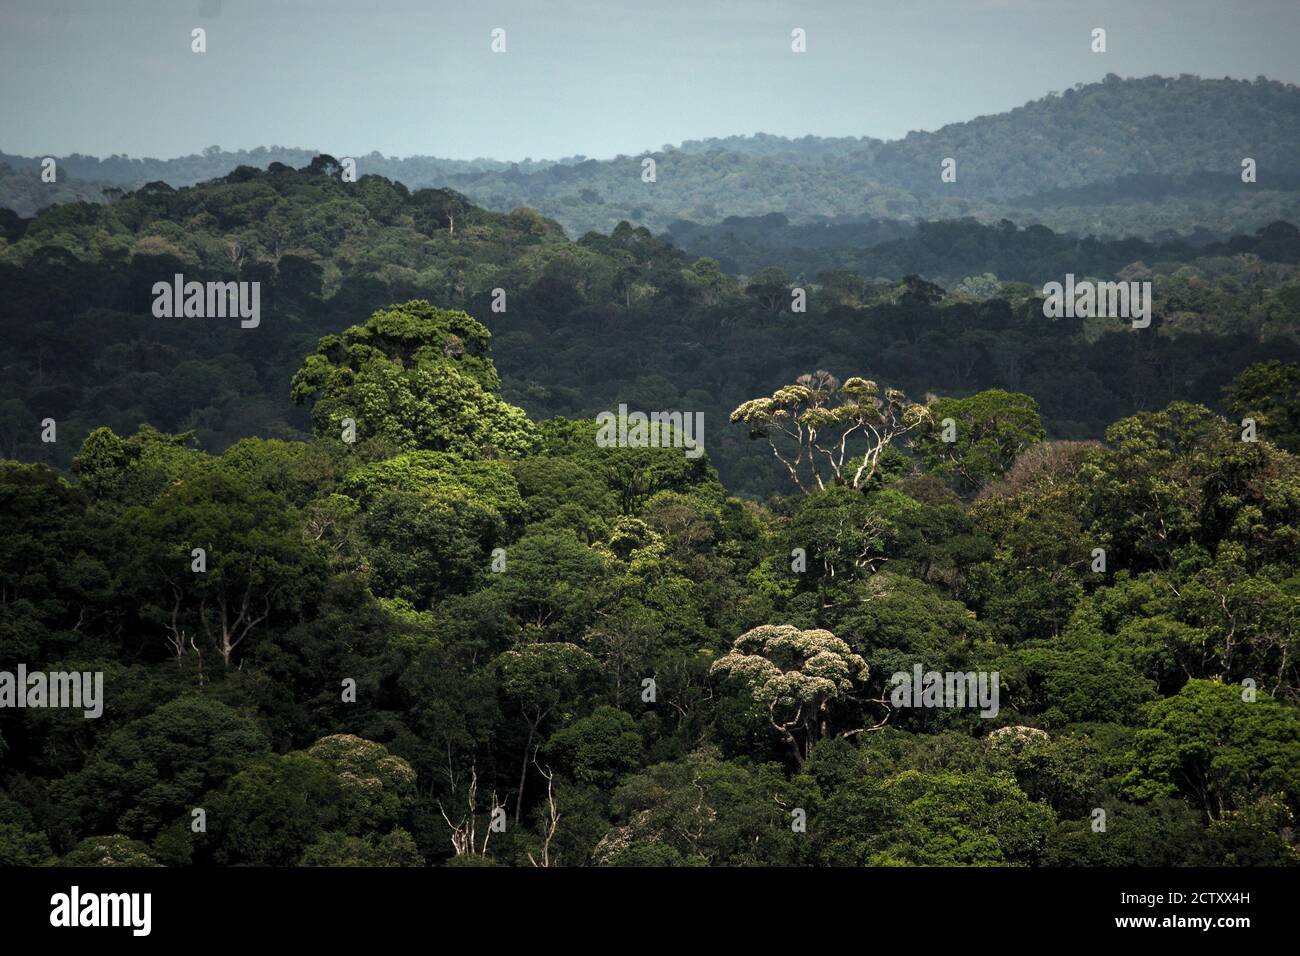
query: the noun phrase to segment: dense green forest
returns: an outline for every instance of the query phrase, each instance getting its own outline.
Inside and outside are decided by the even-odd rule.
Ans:
[[[505,215],[482,210],[450,190],[409,191],[377,176],[346,184],[333,160],[322,156],[301,170],[242,168],[215,182],[179,190],[157,183],[109,204],[76,203],[47,208],[31,220],[9,217],[0,250],[1,365],[10,385],[0,404],[0,454],[67,467],[81,439],[98,425],[128,434],[144,421],[167,432],[193,432],[203,448],[216,453],[243,437],[302,438],[310,427],[305,412],[290,402],[285,383],[317,340],[392,302],[416,298],[467,311],[491,330],[505,398],[538,420],[556,416],[588,418],[617,405],[704,413],[709,456],[730,492],[757,498],[784,489],[767,450],[725,422],[739,402],[819,368],[841,377],[866,373],[915,394],[966,395],[996,386],[1033,395],[1052,438],[1098,439],[1113,420],[1181,398],[1220,408],[1221,388],[1252,362],[1300,359],[1295,333],[1300,240],[1287,222],[1208,246],[1067,239],[1040,228],[960,222],[924,224],[911,236],[867,250],[878,280],[844,268],[795,277],[773,266],[738,280],[708,257],[694,258],[628,224],[571,242],[557,225],[525,207]],[[1069,272],[1153,282],[1156,319],[1148,334],[1134,335],[1122,319],[1046,320],[1040,286]],[[236,322],[158,320],[150,311],[152,284],[180,273],[193,280],[261,281],[264,323],[251,334]],[[45,444],[31,422],[57,419],[64,440]],[[806,291],[806,312],[793,312],[796,287]],[[946,288],[919,276],[941,272]],[[492,311],[497,288],[505,311]]]
[[[1300,862],[1300,200],[1298,91],[1279,82],[1106,77],[1009,112],[901,139],[740,137],[690,141],[657,153],[659,182],[641,182],[641,157],[504,162],[359,157],[355,183],[337,156],[280,147],[169,160],[60,158],[61,180],[42,185],[33,159],[0,153],[0,540],[0,866],[727,866],[1292,866]],[[1067,279],[1151,284],[1153,320],[1046,317],[1043,285]],[[102,674],[101,713],[9,702],[16,667],[28,672]],[[225,311],[227,294],[257,288],[257,316]],[[214,293],[190,315],[185,282],[232,284]],[[959,188],[941,193],[938,161],[960,154]],[[1262,170],[1257,185],[1237,176],[1244,142]]]
[[[38,668],[102,671],[109,706],[99,721],[60,709],[0,711],[0,859],[6,863],[404,865],[444,862],[554,865],[839,864],[1292,864],[1300,795],[1299,542],[1300,367],[1274,361],[1249,367],[1224,395],[1232,416],[1257,422],[1255,439],[1199,404],[1181,402],[1114,421],[1101,442],[1046,441],[1034,399],[999,389],[919,404],[861,379],[811,375],[782,389],[778,401],[865,415],[887,440],[848,449],[874,462],[866,481],[819,481],[762,505],[729,496],[708,461],[673,448],[599,447],[595,422],[557,418],[535,423],[499,396],[488,330],[468,315],[412,300],[320,341],[293,377],[293,397],[313,409],[310,441],[246,438],[215,456],[193,448],[192,435],[96,428],[63,474],[41,464],[1,464],[0,655]],[[912,669],[997,671],[1002,692],[998,713],[893,706],[886,681]],[[736,411],[751,424],[774,407],[761,396]],[[941,419],[959,423],[954,444],[937,435]]]
[[[814,277],[839,271],[883,279],[914,273],[946,286],[955,286],[972,277],[980,276],[986,288],[989,273],[996,279],[1041,284],[1040,278],[1076,269],[1095,275],[1111,276],[1138,262],[1183,262],[1240,255],[1257,256],[1273,262],[1295,262],[1294,231],[1281,221],[1264,226],[1251,237],[1237,236],[1220,241],[1206,230],[1153,243],[1137,238],[1102,240],[1055,233],[1040,224],[1019,228],[1009,220],[987,225],[971,219],[909,224],[893,220],[793,225],[780,213],[757,217],[732,217],[708,228],[684,221],[674,222],[665,238],[691,255],[716,258],[723,271],[749,276],[776,265],[796,277]]]

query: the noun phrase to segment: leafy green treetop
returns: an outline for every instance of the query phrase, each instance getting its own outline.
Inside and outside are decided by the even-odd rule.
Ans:
[[[344,431],[344,418],[354,421],[357,440],[378,439],[404,451],[426,450],[451,452],[469,457],[523,456],[534,447],[538,432],[522,410],[503,401],[497,393],[500,383],[495,368],[486,354],[491,333],[466,313],[439,309],[420,299],[376,311],[364,325],[354,326],[337,335],[323,336],[315,353],[308,356],[292,381],[291,394],[296,403],[314,402],[312,414],[317,435],[337,439]]]
[[[1031,396],[991,389],[963,399],[940,398],[930,404],[931,417],[914,442],[926,469],[950,481],[960,493],[970,494],[1005,474],[1019,455],[1045,437],[1036,401]],[[943,424],[949,418],[954,428],[949,440],[945,440]]]
[[[1272,360],[1252,365],[1243,370],[1232,383],[1223,389],[1229,409],[1238,420],[1248,417],[1254,418],[1260,435],[1292,453],[1300,453],[1300,364]]]
[[[1294,814],[1300,807],[1300,719],[1293,709],[1263,695],[1251,700],[1241,687],[1203,680],[1190,680],[1177,695],[1148,704],[1147,728],[1137,733],[1133,769],[1124,781],[1129,791],[1138,799],[1179,794],[1201,810],[1207,820],[1218,820],[1257,801],[1276,796],[1285,802]]]

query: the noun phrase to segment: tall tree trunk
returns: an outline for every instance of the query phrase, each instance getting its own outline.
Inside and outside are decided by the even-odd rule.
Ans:
[[[530,724],[528,739],[524,751],[516,802],[515,819],[516,826],[521,822],[522,799],[526,780],[530,752],[536,729],[536,724]]]

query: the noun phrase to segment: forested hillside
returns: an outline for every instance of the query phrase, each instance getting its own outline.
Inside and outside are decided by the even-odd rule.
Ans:
[[[1106,77],[1008,112],[900,139],[740,137],[696,140],[655,153],[657,180],[645,182],[641,157],[514,162],[358,157],[354,182],[341,156],[280,147],[169,160],[63,157],[57,183],[40,183],[38,158],[0,157],[0,866],[1070,866],[1297,866],[1300,848],[1300,90],[1280,82]],[[52,703],[57,675],[100,680],[76,708]],[[953,189],[939,182],[940,160],[960,156]],[[1258,161],[1258,183],[1242,181],[1242,157]]]
[[[1300,219],[1300,89],[1268,80],[1203,79],[1192,76],[1123,79],[1112,74],[1099,83],[1079,84],[1009,111],[886,142],[879,139],[757,136],[687,141],[679,146],[646,144],[647,153],[599,160],[583,157],[515,162],[355,155],[359,173],[379,175],[413,188],[452,188],[484,207],[504,212],[526,205],[559,222],[573,239],[593,230],[608,233],[623,219],[660,234],[678,219],[711,226],[730,216],[786,215],[794,224],[867,218],[909,222],[973,217],[990,224],[1004,218],[1082,235],[1158,238],[1207,230],[1219,237],[1260,228],[1275,219]],[[99,199],[107,187],[134,189],[158,180],[177,188],[224,176],[238,166],[305,165],[317,151],[274,147],[232,153],[212,147],[202,154],[170,160],[72,156],[58,159],[65,173],[64,192],[37,189],[40,158],[0,154],[0,204],[28,216],[45,203],[69,199],[66,189]],[[1248,156],[1258,165],[1256,182],[1241,182],[1241,162]],[[940,165],[946,157],[957,160],[955,181],[940,181]],[[641,179],[646,156],[656,161],[655,182]]]
[[[1299,647],[1300,468],[1295,417],[1300,366],[1271,363],[1249,369],[1226,395],[1232,414],[1259,422],[1254,441],[1204,407],[1184,402],[1115,421],[1101,442],[1046,442],[1034,400],[1002,390],[920,404],[862,379],[810,375],[782,390],[779,401],[850,410],[878,423],[886,443],[854,441],[847,454],[877,461],[866,481],[825,484],[799,469],[804,489],[762,507],[729,497],[707,460],[671,447],[601,447],[594,421],[530,421],[498,397],[488,330],[467,315],[412,301],[321,340],[293,378],[293,397],[313,409],[314,438],[298,442],[249,436],[216,456],[194,449],[190,436],[96,427],[63,474],[41,464],[0,464],[0,504],[7,530],[0,556],[0,655],[32,666],[102,672],[108,706],[98,721],[61,709],[0,710],[0,860],[7,864],[517,865],[1239,865],[1296,863],[1292,825],[1300,805]],[[913,670],[996,672],[1000,687],[990,710],[911,708],[890,687]],[[762,397],[736,411],[752,424],[775,407]],[[960,423],[957,443],[941,440],[943,419]]]
[[[417,298],[465,310],[493,331],[505,397],[537,417],[589,417],[620,404],[704,412],[710,457],[733,494],[763,495],[779,489],[767,451],[723,424],[738,402],[812,369],[873,375],[915,393],[962,395],[997,386],[1034,395],[1053,438],[1098,438],[1116,418],[1183,398],[1216,406],[1222,386],[1253,361],[1300,358],[1295,325],[1300,238],[1285,222],[1222,244],[1075,241],[1034,226],[925,223],[909,237],[874,247],[840,269],[793,275],[768,267],[740,282],[710,258],[693,259],[628,224],[571,243],[557,225],[524,208],[505,215],[481,210],[450,190],[416,191],[372,176],[347,184],[327,157],[299,170],[243,168],[217,182],[177,191],[158,183],[106,205],[80,203],[49,208],[30,221],[9,218],[0,252],[0,320],[5,331],[0,360],[11,385],[0,407],[0,454],[67,465],[80,439],[100,424],[128,432],[144,421],[168,431],[193,431],[203,447],[216,453],[247,434],[294,439],[305,434],[308,419],[290,403],[285,383],[314,341],[391,302]],[[1047,320],[1042,315],[1040,286],[1069,272],[1153,282],[1156,321],[1144,336],[1117,320]],[[186,322],[154,318],[152,285],[180,273],[190,280],[260,281],[264,319],[255,331],[230,321]],[[65,441],[45,444],[30,424],[48,416],[59,420]],[[794,288],[806,291],[806,312],[794,312]],[[495,289],[503,290],[502,312],[492,311]]]
[[[915,273],[949,287],[972,276],[992,274],[1002,280],[1034,283],[1043,277],[1080,269],[1095,275],[1111,275],[1136,262],[1175,261],[1253,254],[1276,263],[1295,261],[1294,235],[1284,222],[1263,227],[1252,236],[1235,236],[1222,241],[1207,230],[1154,243],[1135,238],[1103,240],[1056,233],[1039,224],[1019,228],[1010,219],[987,225],[971,218],[938,222],[905,223],[893,220],[793,225],[781,213],[759,217],[731,217],[710,228],[679,220],[670,227],[665,239],[693,256],[712,256],[726,272],[750,276],[768,267],[779,266],[795,277],[815,277],[825,273],[848,271],[867,278],[887,278]]]

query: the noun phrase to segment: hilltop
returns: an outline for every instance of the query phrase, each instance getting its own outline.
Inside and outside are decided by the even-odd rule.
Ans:
[[[993,224],[1003,218],[1083,234],[1117,237],[1191,233],[1197,226],[1222,236],[1300,214],[1300,88],[1260,78],[1253,81],[1194,77],[1123,79],[1112,74],[1101,81],[1050,93],[1021,107],[887,142],[869,137],[787,138],[765,134],[690,141],[631,156],[513,161],[355,155],[360,173],[384,176],[409,188],[451,187],[485,208],[506,211],[526,205],[559,222],[571,238],[593,230],[607,233],[624,219],[660,234],[678,219],[711,226],[731,216],[786,215],[793,224],[868,218],[909,222],[970,217]],[[232,153],[212,147],[201,154],[169,160],[73,156],[58,158],[67,178],[52,189],[35,181],[40,158],[1,154],[0,203],[28,216],[45,201],[103,197],[108,188],[133,189],[157,180],[178,188],[225,175],[238,166],[305,165],[320,150],[274,147]],[[1258,182],[1241,183],[1241,161],[1247,156],[1257,163]],[[940,162],[957,159],[957,181],[940,183]],[[642,182],[642,158],[656,161],[656,182]]]

